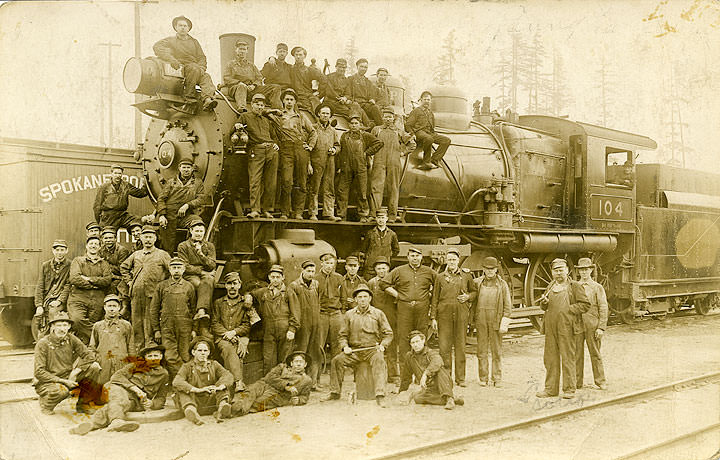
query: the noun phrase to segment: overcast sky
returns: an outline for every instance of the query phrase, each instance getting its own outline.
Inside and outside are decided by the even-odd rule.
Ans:
[[[162,1],[141,6],[141,55],[151,56],[153,42],[172,34],[171,19],[183,13],[195,23],[191,34],[201,42],[208,57],[208,70],[216,83],[221,80],[218,35],[231,32],[245,32],[257,36],[256,63],[260,68],[278,41],[303,45],[320,62],[342,56],[348,39],[354,35],[360,55],[369,58],[371,71],[381,65],[389,68],[392,74],[410,77],[415,94],[430,84],[443,40],[454,30],[458,50],[455,77],[470,101],[491,95],[494,107],[498,95],[496,65],[509,48],[513,29],[529,40],[538,32],[548,53],[560,55],[564,60],[568,92],[573,103],[566,109],[570,119],[597,123],[600,119],[598,80],[603,58],[612,80],[610,127],[651,136],[662,145],[658,152],[641,156],[641,162],[668,157],[664,147],[669,129],[670,68],[674,68],[688,154],[688,168],[720,167],[718,139],[720,124],[720,2],[712,0],[672,0],[671,5],[655,1],[474,1],[306,1],[175,2]],[[0,101],[0,135],[97,145],[108,142],[108,50],[99,43],[114,42],[111,83],[113,101],[114,147],[133,147],[133,98],[122,86],[122,67],[134,53],[132,2],[99,1],[95,2],[9,2],[0,7]],[[524,114],[528,96],[521,91],[519,109]]]

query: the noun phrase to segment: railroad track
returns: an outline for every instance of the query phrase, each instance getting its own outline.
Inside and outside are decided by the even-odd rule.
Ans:
[[[546,415],[529,418],[463,436],[448,439],[434,443],[430,443],[405,450],[401,450],[375,457],[374,460],[387,460],[425,457],[430,458],[438,458],[448,454],[457,453],[459,449],[483,441],[488,438],[504,435],[516,430],[535,427],[580,413],[589,412],[602,408],[657,397],[675,391],[715,383],[720,383],[720,371],[675,381],[670,383],[641,390],[613,397],[580,407],[576,407]],[[631,453],[627,458],[647,458],[648,454],[654,451],[659,452],[679,443],[686,442],[688,438],[696,437],[705,433],[720,431],[720,422],[690,433],[650,446],[636,452]]]

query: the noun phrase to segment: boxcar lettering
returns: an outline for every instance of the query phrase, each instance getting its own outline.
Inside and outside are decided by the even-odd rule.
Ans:
[[[101,186],[103,182],[103,177],[100,175],[93,175],[92,178],[92,188],[95,188]]]
[[[104,183],[110,181],[110,174],[97,174],[89,176],[79,176],[62,180],[42,188],[38,192],[43,202],[48,202],[57,197],[58,193],[70,194],[74,192],[78,192],[97,188]],[[124,175],[122,178],[138,188],[144,183],[143,178],[136,176],[130,176]]]
[[[50,191],[50,187],[43,187],[39,192],[41,198],[43,202],[47,202],[51,200],[52,200],[53,196]]]
[[[85,189],[81,183],[81,181],[82,177],[76,177],[72,179],[72,180],[74,191],[80,191]]]
[[[57,195],[57,194],[61,189],[61,187],[59,183],[54,183],[50,185],[50,189],[54,199]]]
[[[69,194],[73,192],[72,182],[70,180],[66,179],[61,182],[62,191],[66,194]]]

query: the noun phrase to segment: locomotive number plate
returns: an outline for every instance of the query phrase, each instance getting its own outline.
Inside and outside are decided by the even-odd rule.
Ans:
[[[592,194],[590,198],[591,208],[590,217],[594,220],[619,221],[632,222],[633,218],[633,213],[632,200],[627,197],[621,197],[609,195],[604,195]]]

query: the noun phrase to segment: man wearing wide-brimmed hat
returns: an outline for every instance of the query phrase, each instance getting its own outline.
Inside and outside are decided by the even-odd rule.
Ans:
[[[33,320],[34,326],[38,332],[38,339],[47,333],[47,322],[49,316],[53,316],[63,308],[67,301],[71,286],[68,282],[71,262],[67,259],[68,248],[67,241],[60,239],[55,239],[52,244],[53,259],[43,262],[37,283],[34,300],[36,309]]]
[[[278,407],[293,405],[303,405],[307,403],[311,391],[312,379],[304,372],[310,359],[306,353],[301,351],[294,351],[287,356],[284,363],[278,364],[263,378],[249,386],[247,390],[234,398],[233,405],[233,415],[245,415],[252,412],[258,412]]]
[[[108,393],[108,402],[93,414],[89,421],[85,421],[70,429],[70,434],[84,435],[93,430],[108,427],[108,431],[127,432],[136,431],[139,427],[139,423],[126,420],[127,412],[154,410],[159,410],[164,407],[168,390],[168,371],[162,366],[164,347],[151,342],[140,351],[138,358],[115,372],[106,386]]]
[[[509,319],[512,306],[511,293],[507,282],[498,275],[499,263],[495,257],[488,256],[484,259],[482,265],[483,275],[474,281],[477,288],[477,302],[473,310],[473,316],[471,320],[477,331],[477,345],[478,373],[480,386],[486,386],[491,383],[495,386],[499,386],[502,378],[502,337],[501,324],[504,318],[507,323]],[[488,353],[492,354],[492,374],[489,373],[489,366]]]
[[[603,286],[592,279],[591,275],[595,267],[590,258],[580,258],[575,268],[580,276],[579,282],[584,288],[591,305],[587,312],[582,315],[583,330],[580,334],[576,334],[576,366],[577,388],[582,388],[584,381],[584,343],[586,342],[590,356],[595,386],[602,390],[606,390],[606,382],[603,363],[600,351],[602,337],[607,326],[608,312],[608,306],[607,297]]]
[[[551,263],[551,273],[553,278],[545,292],[538,301],[545,312],[544,321],[545,336],[544,359],[546,374],[544,390],[535,395],[540,398],[558,396],[562,368],[562,378],[563,398],[570,399],[574,398],[576,387],[576,349],[575,334],[582,333],[582,314],[589,310],[590,304],[583,286],[569,277],[569,272],[567,261],[561,258],[556,258]]]
[[[156,56],[169,63],[175,69],[179,69],[182,65],[182,71],[184,78],[184,97],[195,99],[196,85],[200,85],[200,99],[204,110],[210,111],[218,104],[213,98],[215,87],[210,76],[207,72],[207,59],[198,41],[188,34],[192,27],[192,22],[183,16],[173,18],[172,25],[177,34],[156,42],[153,47]]]
[[[388,375],[384,352],[393,340],[393,332],[384,313],[371,305],[372,291],[367,285],[363,284],[356,288],[353,294],[356,306],[345,314],[339,340],[342,351],[332,359],[330,375],[330,394],[322,400],[335,400],[340,398],[345,367],[355,367],[363,361],[370,364],[377,404],[383,407],[388,407],[385,398],[385,387]]]
[[[80,391],[76,407],[77,412],[85,412],[90,402],[101,403],[101,386],[96,384],[96,379],[101,366],[93,361],[93,353],[76,337],[69,332],[73,322],[66,312],[62,311],[49,318],[49,334],[39,340],[35,346],[34,363],[34,383],[35,389],[39,396],[39,401],[41,409],[44,414],[52,414],[55,407],[70,395],[70,390],[80,387]]]

